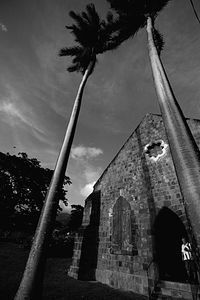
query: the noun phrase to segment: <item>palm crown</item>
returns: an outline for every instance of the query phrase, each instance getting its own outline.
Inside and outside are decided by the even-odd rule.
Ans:
[[[115,36],[115,42],[119,44],[132,36],[134,36],[137,31],[145,26],[147,17],[151,16],[154,21],[157,15],[167,4],[171,0],[107,0],[112,8],[117,12],[118,16],[117,20],[115,20],[115,27],[118,22],[118,34],[117,39]],[[162,36],[154,27],[154,37],[158,52],[162,50],[164,44]]]
[[[141,17],[141,16],[145,17],[145,15],[150,15],[155,17],[167,4],[170,0],[107,0],[110,4],[113,9],[115,10],[120,14],[131,15],[136,14]]]
[[[96,62],[96,55],[104,52],[104,51],[113,49],[117,46],[113,43],[112,34],[114,34],[114,30],[112,24],[112,20],[113,18],[111,13],[108,13],[106,20],[101,20],[93,4],[88,4],[85,11],[79,14],[74,12],[75,11],[70,11],[69,16],[76,22],[70,26],[66,26],[67,29],[70,29],[75,38],[77,45],[71,47],[67,47],[60,50],[59,55],[62,56],[70,56],[74,57],[72,61],[72,65],[67,68],[70,73],[75,71],[84,73],[88,66],[91,61]]]

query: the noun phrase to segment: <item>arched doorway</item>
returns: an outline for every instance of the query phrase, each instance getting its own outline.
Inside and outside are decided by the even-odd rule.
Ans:
[[[154,225],[155,243],[155,259],[158,265],[159,272],[159,276],[161,280],[184,282],[186,281],[186,273],[183,261],[182,262],[181,245],[181,237],[187,237],[186,230],[181,220],[176,214],[166,207],[163,207],[160,211],[156,218]]]

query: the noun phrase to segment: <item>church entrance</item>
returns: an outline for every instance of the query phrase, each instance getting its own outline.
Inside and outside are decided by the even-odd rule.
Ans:
[[[182,240],[181,242],[182,237],[188,237],[184,226],[181,220],[176,214],[166,207],[163,207],[160,211],[156,218],[154,226],[155,240],[155,258],[158,265],[159,272],[159,276],[161,280],[184,282],[186,281],[186,271],[182,259],[181,248]]]

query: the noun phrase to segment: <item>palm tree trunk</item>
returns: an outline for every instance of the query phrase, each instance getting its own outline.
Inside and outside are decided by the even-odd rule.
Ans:
[[[199,18],[196,10],[194,5],[193,0],[190,0],[190,3],[192,7],[193,11],[198,22],[200,23],[200,19]]]
[[[34,239],[20,286],[14,299],[17,300],[27,300],[32,299],[37,300],[42,298],[42,286],[46,252],[50,236],[51,236],[53,224],[55,220],[58,204],[58,197],[56,197],[57,192],[63,183],[67,165],[78,119],[84,88],[88,78],[93,70],[94,65],[94,61],[91,61],[83,76],[82,80],[80,84],[74,104],[70,119],[62,146],[59,154],[54,172],[46,198],[43,207],[38,224],[35,234]]]
[[[185,208],[189,216],[195,238],[200,246],[200,153],[198,148],[189,128],[184,116],[174,95],[162,63],[156,49],[153,37],[153,26],[151,17],[148,17],[147,22],[147,32],[148,38],[149,54],[156,90],[162,116],[171,151],[171,153],[177,176],[184,200]]]

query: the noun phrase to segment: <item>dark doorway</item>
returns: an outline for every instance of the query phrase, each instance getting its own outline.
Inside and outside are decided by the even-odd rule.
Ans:
[[[181,237],[188,237],[184,226],[182,222],[178,216],[168,208],[164,207],[160,211],[156,218],[154,225],[155,243],[155,259],[158,265],[159,272],[159,276],[161,280],[184,282],[186,281],[186,273],[183,261],[182,262],[181,245]]]

